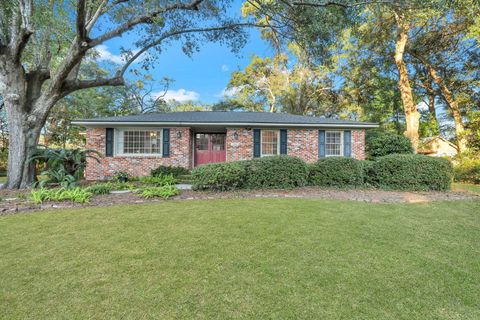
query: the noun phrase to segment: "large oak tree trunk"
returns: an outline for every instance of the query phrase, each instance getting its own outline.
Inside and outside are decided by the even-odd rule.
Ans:
[[[5,84],[0,91],[4,99],[8,122],[9,138],[8,163],[7,166],[7,180],[3,187],[11,189],[26,188],[30,187],[36,179],[35,165],[30,160],[31,155],[36,149],[41,129],[45,123],[46,116],[47,112],[41,112],[38,104],[41,87],[42,82],[38,81],[32,77],[27,79],[22,66],[16,63],[8,63],[1,61],[2,72],[0,75],[0,81]]]
[[[36,149],[41,128],[38,124],[31,124],[28,119],[28,115],[24,114],[15,106],[7,106],[7,110],[9,122],[9,150],[8,159],[7,180],[5,184],[5,188],[29,188],[36,179],[35,167],[34,163],[30,160],[31,155]]]
[[[403,104],[404,108],[406,124],[406,130],[404,134],[411,142],[414,149],[417,150],[419,141],[419,125],[420,115],[416,108],[413,99],[413,95],[409,80],[408,70],[404,58],[405,49],[408,39],[409,24],[402,19],[400,14],[396,13],[397,27],[397,35],[395,51],[395,61],[399,75],[398,86]]]
[[[461,152],[465,151],[467,147],[466,137],[464,133],[465,129],[463,124],[461,112],[457,102],[441,76],[435,70],[432,65],[428,65],[427,67],[430,75],[434,81],[439,87],[442,94],[451,110],[454,119],[458,151]]]

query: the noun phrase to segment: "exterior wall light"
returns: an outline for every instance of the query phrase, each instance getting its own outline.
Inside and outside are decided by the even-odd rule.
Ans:
[[[239,136],[237,132],[234,132],[234,136],[233,134],[235,140],[238,140]]]
[[[179,140],[182,136],[182,133],[179,131],[176,132],[176,136]]]

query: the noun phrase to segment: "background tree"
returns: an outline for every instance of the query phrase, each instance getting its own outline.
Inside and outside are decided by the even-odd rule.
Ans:
[[[284,95],[288,88],[289,79],[284,67],[287,57],[283,54],[279,54],[271,58],[262,58],[258,56],[253,56],[249,65],[242,71],[233,72],[229,83],[226,89],[234,91],[234,99],[251,111],[261,111],[266,104],[268,112],[275,112],[280,109],[280,98]]]

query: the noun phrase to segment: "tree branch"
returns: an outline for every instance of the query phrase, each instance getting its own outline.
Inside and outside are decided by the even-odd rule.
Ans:
[[[86,25],[86,0],[78,0],[77,4],[76,21],[76,27],[77,31],[78,41],[82,41],[86,38],[87,34]]]
[[[86,27],[87,33],[88,34],[91,30],[100,16],[105,6],[108,2],[108,0],[103,0],[95,12],[89,20]]]
[[[62,96],[65,96],[75,91],[83,89],[99,87],[106,86],[120,86],[125,84],[123,77],[117,75],[111,78],[100,78],[89,80],[70,80],[64,81],[62,88]]]
[[[297,6],[318,7],[323,7],[334,6],[346,8],[350,8],[358,6],[366,5],[371,4],[395,4],[395,1],[391,0],[386,0],[382,1],[364,1],[347,4],[341,2],[333,1],[328,1],[317,3],[311,2],[295,1],[291,4]]]
[[[205,0],[193,0],[188,3],[183,3],[179,2],[167,5],[165,7],[146,14],[137,16],[129,20],[123,24],[112,30],[94,39],[90,43],[90,47],[93,47],[122,34],[130,30],[136,26],[140,24],[146,23],[150,23],[152,19],[158,16],[163,13],[170,11],[179,9],[182,10],[198,10],[198,6]]]
[[[143,54],[150,49],[159,45],[168,38],[176,36],[183,34],[192,33],[208,32],[224,30],[233,29],[242,27],[249,26],[265,27],[265,25],[260,25],[248,23],[242,23],[238,24],[228,25],[223,26],[206,28],[199,28],[183,30],[171,32],[165,34],[156,40],[145,46],[131,57],[125,64],[116,74],[122,77],[126,71],[131,64]]]
[[[31,19],[33,11],[33,5],[32,0],[27,0],[25,1],[20,1],[19,6],[19,16],[13,19],[12,24],[15,24],[12,28],[12,37],[10,46],[12,55],[16,64],[20,62],[21,55],[30,38],[33,33],[31,23]],[[18,25],[15,23],[19,23],[21,25]]]

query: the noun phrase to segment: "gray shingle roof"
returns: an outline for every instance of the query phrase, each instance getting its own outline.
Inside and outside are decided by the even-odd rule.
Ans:
[[[153,113],[126,116],[97,118],[93,119],[83,119],[74,121],[74,123],[87,126],[90,125],[111,123],[114,124],[131,123],[146,124],[152,123],[179,124],[231,124],[251,124],[278,125],[282,124],[289,125],[320,125],[333,125],[374,127],[378,124],[363,122],[308,116],[295,115],[284,113],[252,112],[202,111],[193,111],[191,112]]]

